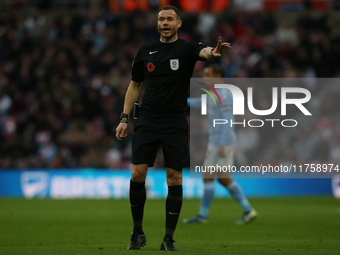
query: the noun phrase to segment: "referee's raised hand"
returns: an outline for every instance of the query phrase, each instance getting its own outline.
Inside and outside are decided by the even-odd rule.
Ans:
[[[226,42],[222,42],[222,40],[221,35],[218,40],[217,46],[214,48],[210,47],[206,47],[202,49],[201,50],[199,54],[200,58],[207,59],[212,59],[218,57],[220,57],[222,52],[224,48],[231,48],[230,43]]]
[[[230,43],[224,42],[222,44],[222,39],[220,35],[217,45],[211,53],[214,57],[220,57],[221,55],[221,53],[225,47],[231,48]]]

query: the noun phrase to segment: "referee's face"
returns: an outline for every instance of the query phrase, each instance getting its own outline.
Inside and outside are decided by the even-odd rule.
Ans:
[[[171,42],[177,39],[177,32],[179,27],[181,27],[182,21],[178,19],[177,15],[174,10],[163,10],[158,13],[158,30],[160,34],[161,38],[162,41],[167,42]]]

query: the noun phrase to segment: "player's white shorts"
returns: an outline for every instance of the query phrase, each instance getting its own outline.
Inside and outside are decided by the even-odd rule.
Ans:
[[[214,166],[218,165],[222,167],[223,166],[233,166],[234,160],[234,153],[235,147],[234,145],[228,146],[223,146],[224,148],[224,157],[220,157],[218,153],[218,150],[220,146],[212,145],[208,145],[206,156],[204,162],[204,166]],[[227,178],[231,175],[227,172],[224,172],[212,174],[207,172],[205,174],[204,172],[204,177],[209,178],[216,176],[220,177],[221,178]]]

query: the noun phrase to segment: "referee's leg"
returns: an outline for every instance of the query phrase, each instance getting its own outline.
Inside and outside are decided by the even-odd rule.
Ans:
[[[182,205],[183,192],[182,187],[182,169],[177,170],[170,168],[166,168],[167,173],[168,195],[166,201],[166,229],[165,238],[173,238],[174,232],[177,224],[181,209]]]
[[[134,228],[133,229],[133,233],[138,234],[143,234],[142,222],[143,220],[144,207],[146,199],[145,181],[147,173],[148,168],[148,164],[133,164],[131,177],[130,184],[129,196],[132,215]]]

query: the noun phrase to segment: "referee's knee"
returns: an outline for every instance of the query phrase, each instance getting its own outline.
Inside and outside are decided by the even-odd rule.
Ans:
[[[182,172],[173,170],[174,171],[168,171],[167,176],[167,182],[168,186],[171,186],[182,185]]]
[[[131,179],[132,181],[141,183],[145,181],[147,173],[147,169],[148,169],[147,165],[134,165],[132,170]]]
[[[172,177],[167,179],[168,186],[171,186],[182,185],[182,178],[181,176],[179,177]]]

